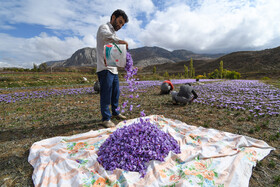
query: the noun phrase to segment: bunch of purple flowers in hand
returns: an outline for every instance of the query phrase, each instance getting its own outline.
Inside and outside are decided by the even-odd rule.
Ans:
[[[176,140],[170,135],[162,131],[154,124],[147,120],[140,118],[140,122],[136,122],[128,126],[123,127],[118,129],[113,133],[107,139],[100,147],[98,153],[98,162],[107,170],[111,171],[118,168],[130,171],[135,171],[140,173],[142,178],[146,174],[147,164],[145,164],[151,160],[156,160],[163,161],[170,151],[172,151],[177,154],[181,152],[178,144]]]

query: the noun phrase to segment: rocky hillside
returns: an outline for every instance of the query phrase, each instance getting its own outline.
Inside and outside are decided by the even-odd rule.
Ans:
[[[140,67],[144,67],[152,65],[168,63],[175,63],[175,62],[172,58],[172,56],[171,52],[162,48],[156,47],[141,47],[143,48],[138,48],[130,50],[129,51],[132,57],[133,57],[134,65]]]
[[[175,50],[171,52],[162,48],[156,47],[143,47],[141,48],[133,49],[129,51],[131,54],[133,58],[134,62],[135,65],[139,67],[144,67],[152,65],[162,64],[169,63],[173,63],[186,60],[190,60],[191,58],[196,59],[215,59],[215,58],[223,56],[225,54],[196,54],[190,51],[186,50]]]
[[[171,52],[162,48],[156,47],[143,47],[129,50],[133,58],[135,66],[142,67],[153,65],[168,63],[174,63],[179,61],[188,60],[191,58],[196,59],[211,59],[216,58],[222,56],[222,54],[213,54],[215,55],[207,54],[196,54],[190,51],[184,50],[176,50]],[[57,67],[71,67],[91,66],[96,67],[96,48],[84,48],[77,51],[67,60],[55,61],[46,62],[48,66]]]
[[[70,58],[66,60],[56,61],[50,61],[45,63],[49,66],[56,67],[69,67],[74,66],[78,67],[83,66],[96,66],[96,49],[94,48],[84,48],[76,51]]]
[[[224,68],[227,69],[234,69],[235,71],[242,72],[246,72],[265,71],[263,72],[278,70],[280,69],[280,47],[276,47],[278,48],[269,49],[258,51],[243,51],[231,53],[227,55],[221,57],[208,64],[210,66],[206,69],[215,69],[215,64],[219,63],[222,59],[223,60]]]
[[[48,66],[55,67],[63,67],[63,63],[67,60],[62,60],[58,61],[51,61],[45,62]]]
[[[258,51],[246,51],[234,52],[215,59],[209,60],[194,60],[193,65],[195,69],[196,75],[201,74],[208,73],[214,71],[215,69],[219,69],[220,61],[223,61],[223,67],[228,70],[240,72],[243,76],[243,78],[250,77],[261,77],[265,76],[276,77],[280,77],[280,47],[276,47],[278,48],[269,49]],[[168,63],[161,65],[156,65],[157,72],[164,72],[166,71],[170,73],[184,73],[184,65],[189,67],[190,61],[182,61],[174,64]],[[142,69],[143,72],[152,72],[153,68],[148,66]]]

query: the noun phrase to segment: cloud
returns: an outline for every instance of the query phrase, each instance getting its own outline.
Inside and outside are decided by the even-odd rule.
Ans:
[[[32,0],[21,1],[17,0],[12,0],[8,2],[3,2],[3,5],[1,9],[2,15],[4,15],[9,23],[17,23],[38,24],[43,25],[49,28],[58,28],[62,26],[69,17],[73,16],[74,12],[70,10],[70,6],[68,2],[64,0],[59,1],[51,0],[48,1],[44,0],[40,1]]]
[[[32,67],[33,63],[39,63],[52,60],[63,60],[68,58],[77,50],[84,47],[95,47],[96,43],[95,39],[98,28],[101,24],[108,22],[113,11],[119,8],[124,10],[128,14],[129,22],[124,28],[117,32],[118,36],[128,41],[130,49],[143,46],[158,46],[171,50],[180,49],[184,49],[199,53],[207,52],[212,53],[230,52],[240,50],[257,50],[275,47],[280,44],[280,20],[276,18],[280,17],[280,0],[234,0],[176,0],[168,1],[158,0],[154,1],[150,0],[118,0],[112,1],[90,0],[75,0],[71,1],[67,0],[10,0],[0,2],[0,55],[1,67],[4,63],[24,67]],[[12,29],[18,31],[17,24],[39,25],[46,29],[38,35],[33,36],[29,38],[17,37],[7,33]]]
[[[32,67],[33,63],[40,63],[46,61],[67,59],[77,50],[84,47],[95,47],[96,43],[95,38],[99,25],[108,22],[113,11],[118,8],[125,10],[130,19],[128,27],[117,34],[129,41],[131,47],[136,47],[140,44],[137,41],[137,33],[141,30],[140,25],[142,22],[134,18],[140,13],[143,13],[147,16],[153,12],[154,6],[151,0],[134,1],[126,0],[105,1],[91,0],[78,0],[74,1],[60,0],[61,1],[53,0],[25,0],[9,0],[11,1],[1,2],[0,10],[1,22],[1,30],[17,29],[16,24],[21,23],[33,25],[37,24],[53,31],[49,33],[42,33],[38,36],[27,38],[14,37],[8,34],[0,33],[0,61],[4,61],[7,64],[13,64],[17,66]]]
[[[144,45],[151,45],[161,46],[168,49],[186,49],[198,52],[227,52],[245,49],[257,49],[272,43],[274,39],[280,36],[279,28],[280,20],[275,18],[280,16],[279,7],[280,9],[280,2],[276,0],[266,1],[262,0],[256,1],[239,0],[235,1],[221,0],[207,0],[201,1],[194,7],[187,4],[176,1],[163,11],[158,10],[155,14],[154,19],[146,26],[145,31],[141,33],[140,38]]]
[[[89,35],[84,37],[83,41],[76,37],[68,37],[62,40],[57,37],[53,36],[49,36],[45,33],[41,33],[40,35],[29,39],[23,38],[15,38],[10,36],[6,34],[0,34],[0,41],[1,43],[0,48],[1,54],[0,61],[5,64],[12,64],[18,67],[32,67],[33,63],[38,64],[46,61],[57,60],[63,60],[69,58],[76,50],[81,48],[85,46],[89,46],[90,41],[92,42],[95,40],[94,37]]]
[[[148,15],[154,11],[154,6],[151,0],[139,0],[135,1],[127,0],[102,1],[98,0],[78,0],[74,1],[60,0],[59,1],[55,0],[9,0],[11,1],[2,3],[2,7],[0,9],[0,15],[5,18],[6,24],[2,22],[3,26],[10,27],[9,23],[16,23],[37,24],[42,25],[49,29],[61,31],[71,30],[74,34],[81,35],[85,35],[94,32],[96,33],[99,25],[108,22],[113,11],[119,8],[124,10],[128,15],[130,17],[136,17],[141,12]]]
[[[9,63],[3,62],[0,61],[0,68],[3,67],[22,67],[20,66],[14,66],[14,65]]]

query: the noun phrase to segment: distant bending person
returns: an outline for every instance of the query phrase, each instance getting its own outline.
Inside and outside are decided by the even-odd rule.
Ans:
[[[173,91],[171,92],[173,104],[191,104],[194,100],[198,98],[198,96],[194,90],[190,83],[186,83],[185,85],[180,86],[180,88],[179,92]]]
[[[161,88],[160,94],[169,94],[171,90],[172,91],[174,88],[174,87],[170,80],[168,80],[164,81],[161,85],[161,87],[160,90]]]

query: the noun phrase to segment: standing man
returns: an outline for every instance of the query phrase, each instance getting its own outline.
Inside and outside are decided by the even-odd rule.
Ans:
[[[125,44],[128,50],[128,44],[126,41],[119,39],[116,35],[116,31],[122,28],[124,24],[128,22],[128,18],[126,14],[123,10],[117,9],[119,10],[114,11],[109,22],[100,26],[97,33],[97,70],[98,78],[100,85],[100,103],[102,118],[102,122],[104,126],[108,127],[114,127],[115,125],[111,120],[112,117],[116,117],[118,119],[126,119],[126,117],[120,114],[118,110],[117,111],[118,105],[120,92],[119,87],[119,83],[118,72],[117,67],[107,66],[104,56],[104,45],[110,43]],[[112,114],[111,113],[109,107],[111,104],[111,108]]]

